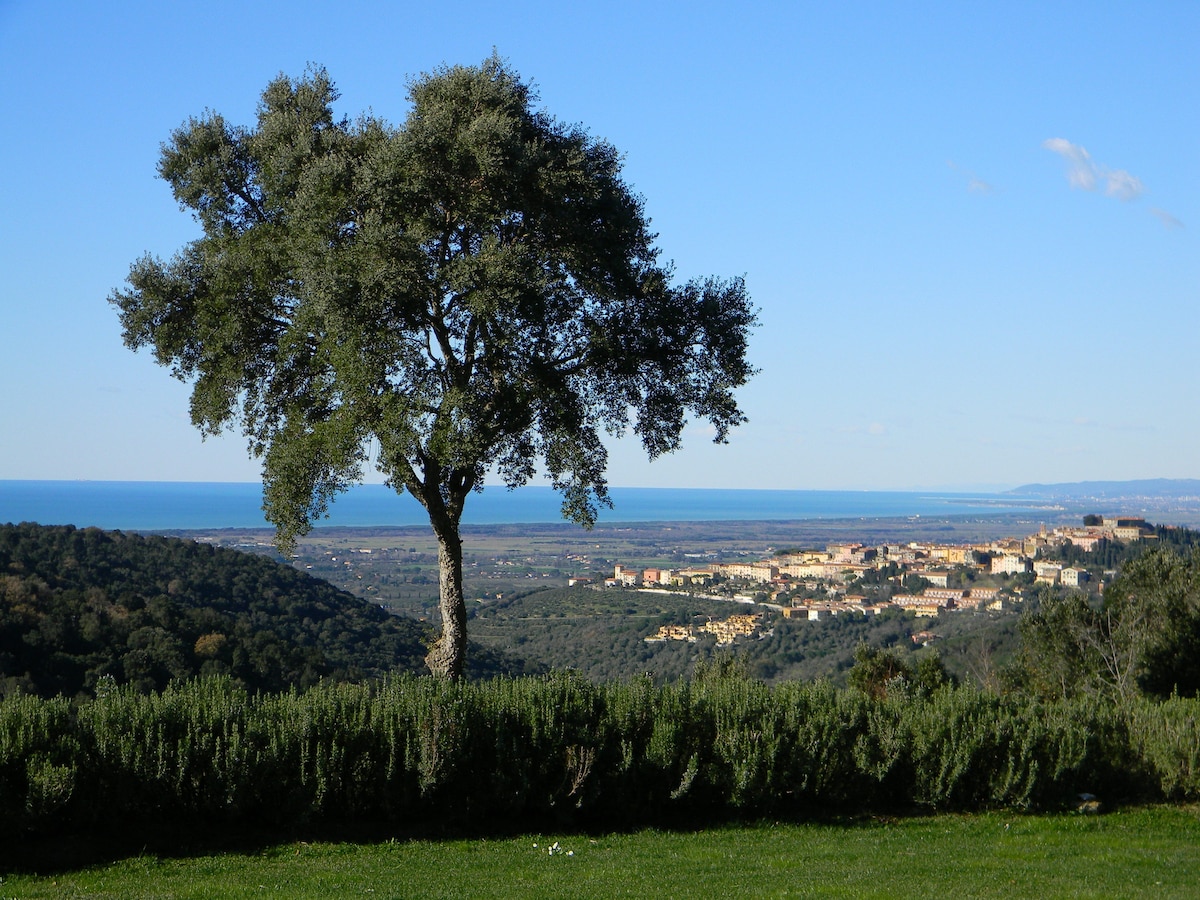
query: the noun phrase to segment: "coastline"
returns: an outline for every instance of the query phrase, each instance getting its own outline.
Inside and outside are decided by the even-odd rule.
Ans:
[[[1022,521],[1064,522],[1089,513],[1139,515],[1160,524],[1200,525],[1200,502],[1194,497],[1123,497],[1087,498],[923,491],[852,491],[611,487],[613,509],[601,509],[597,528],[640,523],[819,522],[881,520],[1003,519],[1016,516]],[[0,480],[0,522],[23,522],[148,532],[270,528],[261,511],[260,483],[52,481]],[[463,527],[496,526],[572,525],[562,522],[559,495],[549,486],[537,485],[510,490],[494,485],[469,498],[463,521]],[[335,499],[328,518],[313,524],[318,528],[429,527],[424,509],[409,495],[398,495],[386,485],[357,485]]]
[[[611,487],[612,509],[601,509],[600,523],[659,522],[799,521],[818,519],[961,515],[1042,510],[1049,514],[1061,511],[1055,503],[996,495],[920,492],[645,488]],[[255,483],[32,481],[0,481],[0,521],[22,521],[140,531],[268,527],[261,510],[261,485]],[[374,527],[428,525],[426,513],[410,495],[398,495],[386,485],[358,485],[337,497],[320,527]],[[551,487],[538,485],[509,490],[501,486],[490,487],[468,499],[463,525],[546,524],[561,522],[561,498]]]

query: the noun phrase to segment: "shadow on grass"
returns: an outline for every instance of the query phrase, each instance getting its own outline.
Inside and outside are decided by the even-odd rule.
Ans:
[[[753,828],[784,824],[852,828],[879,828],[939,814],[924,808],[895,808],[853,812],[831,811],[786,817],[744,819],[726,816],[669,815],[631,821],[533,817],[470,825],[433,823],[404,826],[394,822],[365,822],[307,823],[289,827],[215,823],[201,825],[157,824],[121,828],[103,832],[84,832],[34,836],[0,843],[0,874],[54,876],[144,856],[183,859],[229,854],[256,855],[275,847],[299,843],[318,843],[367,845],[397,841],[501,840],[531,834],[566,832],[586,836],[621,834],[650,830],[688,834],[723,828]]]

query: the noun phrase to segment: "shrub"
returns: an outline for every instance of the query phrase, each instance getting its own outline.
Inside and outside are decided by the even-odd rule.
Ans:
[[[80,754],[72,721],[70,704],[62,698],[43,700],[28,695],[16,694],[0,699],[0,823],[4,833],[18,833],[60,816],[76,795]]]
[[[881,699],[824,683],[770,686],[727,671],[658,687],[648,678],[598,686],[570,673],[472,683],[401,676],[370,685],[323,684],[303,692],[250,695],[227,677],[198,679],[149,694],[109,687],[87,702],[13,695],[0,701],[0,835],[183,822],[198,828],[224,823],[283,825],[367,821],[418,828],[451,826],[475,829],[657,823],[666,820],[696,823],[769,816],[792,818],[886,807],[957,809],[1058,807],[1085,790],[1113,800],[1200,799],[1200,700],[1177,698],[1120,705],[1097,698],[1047,702],[944,685],[931,691],[896,683]]]
[[[1167,800],[1194,802],[1200,799],[1200,704],[1195,700],[1173,696],[1162,702],[1141,699],[1131,704],[1129,711],[1134,755],[1144,763],[1145,775]]]

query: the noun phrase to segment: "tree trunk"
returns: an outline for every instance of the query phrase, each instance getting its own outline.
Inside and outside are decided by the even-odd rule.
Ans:
[[[424,660],[434,676],[458,680],[464,675],[467,640],[466,633],[466,610],[463,586],[462,559],[462,546],[457,527],[444,523],[442,528],[435,524],[434,530],[438,541],[440,604],[442,627],[441,635],[434,643]]]

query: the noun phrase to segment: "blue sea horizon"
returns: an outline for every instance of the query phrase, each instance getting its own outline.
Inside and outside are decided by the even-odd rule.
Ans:
[[[257,483],[0,480],[0,522],[26,522],[135,531],[154,531],[269,527],[262,513],[261,485]],[[600,525],[628,522],[767,521],[842,518],[879,518],[1016,513],[1046,508],[1043,501],[1003,494],[945,492],[650,488],[611,487],[614,509],[601,509]],[[331,504],[329,517],[316,523],[317,527],[392,527],[429,525],[424,509],[409,495],[401,496],[385,485],[369,484],[352,487]],[[561,522],[559,495],[549,486],[525,486],[511,491],[498,484],[468,498],[463,525],[535,524]]]

